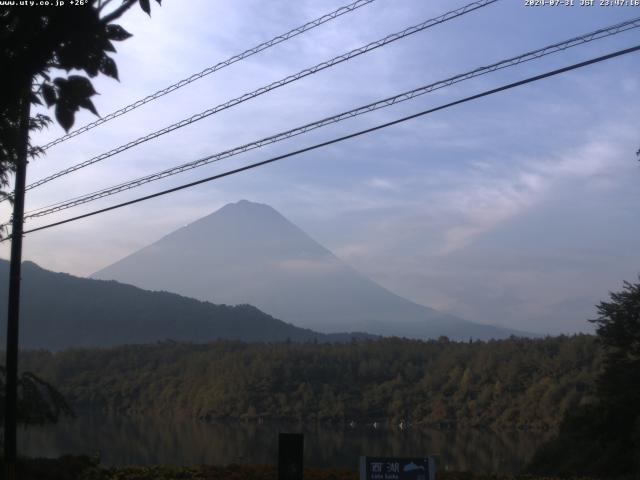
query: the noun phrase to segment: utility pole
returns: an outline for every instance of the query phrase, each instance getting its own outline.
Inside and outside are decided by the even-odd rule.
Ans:
[[[19,320],[23,225],[26,176],[28,150],[31,88],[31,79],[29,79],[28,86],[22,97],[19,128],[19,142],[16,161],[16,171],[14,191],[11,241],[7,331],[5,396],[4,435],[4,457],[7,480],[14,480],[18,477],[16,472],[17,454],[17,392],[18,370]]]

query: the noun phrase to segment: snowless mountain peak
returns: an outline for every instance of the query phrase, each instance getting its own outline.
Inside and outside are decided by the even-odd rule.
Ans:
[[[245,200],[226,205],[215,212],[171,233],[154,243],[95,273],[94,278],[124,282],[146,289],[167,291],[219,304],[251,304],[274,317],[301,327],[313,329],[325,333],[343,331],[361,331],[373,334],[426,338],[435,338],[444,335],[454,338],[499,338],[515,333],[506,329],[473,323],[412,302],[392,293],[350,267],[270,206]]]

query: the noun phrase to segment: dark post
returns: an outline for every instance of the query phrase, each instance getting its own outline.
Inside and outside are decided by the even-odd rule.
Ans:
[[[5,411],[4,422],[4,453],[6,469],[6,479],[11,480],[16,479],[17,444],[16,438],[17,420],[17,402],[19,315],[23,225],[25,188],[28,147],[31,83],[22,99],[20,125],[20,142],[17,153],[11,240],[9,289],[6,358]]]
[[[303,480],[303,460],[304,438],[303,434],[291,433],[280,433],[278,441],[278,480]]]

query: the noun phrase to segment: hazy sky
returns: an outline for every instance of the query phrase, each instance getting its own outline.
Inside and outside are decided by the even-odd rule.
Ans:
[[[593,305],[640,273],[640,166],[634,154],[639,146],[640,54],[636,53],[421,118],[401,125],[193,189],[25,237],[24,256],[46,268],[85,276],[229,202],[245,199],[270,204],[341,258],[391,290],[410,299],[476,321],[547,333],[572,332],[591,329],[585,318],[595,316]],[[524,0],[505,0],[415,35],[225,111],[28,193],[27,210],[72,197],[194,159],[512,56],[640,15],[639,7],[524,7]],[[135,36],[119,45],[116,57],[121,81],[97,79],[95,104],[102,115],[348,2],[344,1],[167,0],[148,17],[136,8],[121,23]],[[88,133],[49,149],[47,156],[29,164],[28,181],[33,181],[188,116],[381,37],[466,4],[462,1],[377,0],[373,4],[210,76]],[[528,76],[640,43],[640,28],[511,69],[507,69],[272,146],[28,224],[32,227],[186,182],[351,132]],[[37,137],[42,143],[64,133],[56,125]],[[81,113],[75,126],[91,121],[91,114]]]

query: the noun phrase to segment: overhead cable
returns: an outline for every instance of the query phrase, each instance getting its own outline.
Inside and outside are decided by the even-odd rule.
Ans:
[[[398,124],[442,110],[504,91],[545,79],[560,74],[627,54],[640,51],[640,45],[635,46],[585,61],[554,70],[505,85],[474,95],[392,121],[323,142],[301,149],[215,175],[148,195],[63,220],[24,231],[24,235],[86,218],[165,195],[252,169],[304,153],[334,144]],[[12,237],[8,236],[3,241]]]
[[[143,105],[168,94],[215,72],[301,34],[348,13],[352,12],[361,7],[371,3],[376,0],[357,0],[352,3],[344,6],[282,34],[220,62],[154,93],[149,95],[68,133],[42,146],[44,150],[90,130],[109,121],[136,109]]]
[[[640,16],[638,18],[607,27],[510,58],[460,74],[347,111],[246,144],[148,175],[94,192],[59,202],[27,212],[24,219],[41,217],[141,186],[145,184],[190,170],[277,142],[335,123],[373,111],[391,106],[457,83],[502,69],[514,66],[565,50],[569,48],[623,32],[640,26]]]
[[[358,48],[306,69],[236,98],[211,108],[132,141],[90,159],[67,168],[37,181],[26,186],[27,191],[49,182],[55,179],[106,159],[133,147],[208,117],[221,111],[232,107],[305,77],[316,73],[393,42],[489,5],[500,0],[478,0],[458,9],[450,11],[440,16],[423,22]]]

